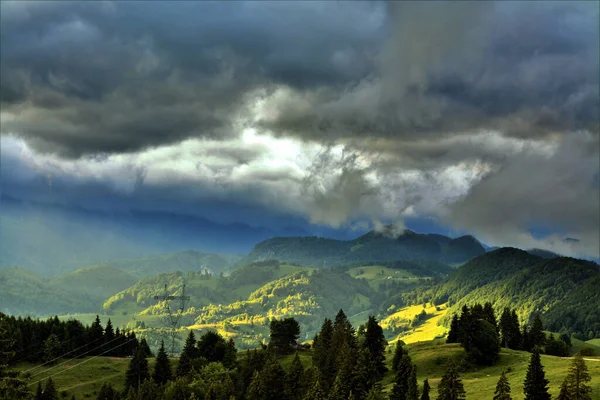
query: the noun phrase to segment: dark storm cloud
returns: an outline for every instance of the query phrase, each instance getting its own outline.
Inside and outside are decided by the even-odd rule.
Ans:
[[[359,137],[369,135],[407,139],[437,137],[451,133],[495,129],[517,137],[545,136],[553,133],[585,129],[597,131],[600,126],[598,31],[598,3],[522,2],[397,2],[389,4],[388,13],[390,34],[380,54],[374,72],[361,81],[341,90],[326,90],[298,93],[279,106],[277,117],[262,122],[276,132],[289,132],[313,138]]]
[[[29,139],[39,149],[75,156],[87,153],[132,151],[141,148],[179,141],[190,136],[222,137],[234,134],[239,118],[246,115],[257,89],[269,91],[275,85],[284,85],[303,90],[324,85],[340,85],[363,77],[370,68],[375,48],[381,37],[381,5],[365,3],[341,5],[337,3],[279,3],[181,2],[176,4],[164,2],[78,3],[20,3],[2,3],[2,23],[1,98],[3,111],[16,116],[2,122],[2,133],[17,133]]]

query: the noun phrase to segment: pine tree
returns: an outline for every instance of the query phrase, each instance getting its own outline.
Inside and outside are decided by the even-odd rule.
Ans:
[[[450,328],[446,342],[449,343],[457,343],[459,340],[459,334],[458,336],[459,328],[459,319],[457,314],[454,314],[452,318]]]
[[[172,379],[172,373],[170,361],[165,351],[164,344],[164,340],[161,340],[161,344],[158,352],[156,357],[156,361],[152,378],[155,383],[160,386]]]
[[[192,330],[190,330],[186,339],[184,347],[180,356],[176,371],[176,376],[179,377],[187,376],[191,372],[192,368],[192,361],[195,357],[196,349],[196,341],[195,336]]]
[[[377,378],[381,378],[387,370],[385,363],[385,348],[387,345],[383,331],[381,327],[374,316],[369,316],[365,333],[365,339],[363,345],[363,347],[367,349],[369,353],[371,362],[375,367],[377,374]]]
[[[404,400],[409,398],[409,392],[410,380],[412,379],[413,367],[412,360],[408,354],[404,353],[399,363],[396,373],[395,377],[394,382],[390,396],[389,395],[390,400]]]
[[[139,343],[139,348],[142,352],[145,358],[152,357],[153,355],[147,342],[145,338],[142,338]]]
[[[43,393],[43,400],[58,400],[58,394],[52,378],[48,378]]]
[[[398,340],[395,347],[394,354],[392,362],[392,371],[396,372],[398,369],[398,367],[402,358],[405,353],[402,343],[400,340]]]
[[[529,334],[532,347],[540,347],[544,346],[546,340],[546,336],[545,336],[543,324],[541,319],[539,313],[536,313],[534,319],[531,329]]]
[[[38,383],[34,400],[43,400],[43,389],[41,381],[41,379]],[[0,398],[9,398],[4,396]]]
[[[313,364],[316,366],[327,385],[330,385],[335,377],[335,356],[331,351],[333,335],[333,325],[331,320],[325,319],[321,329],[313,344]]]
[[[577,353],[573,358],[571,365],[569,369],[569,373],[565,379],[567,385],[569,398],[575,400],[591,400],[591,387],[587,383],[591,381],[591,377],[588,371],[588,369],[584,360],[580,353]]]
[[[266,388],[262,381],[261,375],[259,371],[255,370],[249,385],[247,389],[246,398],[248,400],[261,400],[265,398],[265,392]]]
[[[377,386],[373,386],[369,392],[366,397],[366,400],[384,400],[384,398],[380,388],[376,385]]]
[[[493,400],[510,400],[512,399],[510,395],[511,390],[505,371],[503,371],[497,383]]]
[[[417,367],[413,363],[411,374],[408,383],[408,385],[407,400],[418,400],[418,389],[417,376],[416,371],[417,373]]]
[[[437,400],[457,400],[466,399],[466,394],[461,380],[456,370],[454,363],[450,360],[446,371],[442,377],[438,387],[438,395]]]
[[[567,379],[565,379],[561,385],[559,395],[557,398],[557,400],[571,400],[571,398],[569,394],[569,391]]]
[[[303,365],[299,357],[298,353],[296,353],[289,370],[286,375],[285,384],[286,395],[289,400],[299,400],[303,398],[305,385],[304,384],[305,374]]]
[[[430,398],[429,393],[431,388],[429,384],[428,379],[425,379],[423,383],[423,392],[422,392],[420,400],[430,400]]]
[[[488,321],[498,332],[498,323],[496,319],[495,312],[491,303],[487,301],[484,305],[483,310],[484,320]]]
[[[318,376],[317,376],[312,386],[309,390],[305,396],[303,400],[327,400],[327,396],[325,391],[322,386],[321,381]]]
[[[525,400],[550,400],[551,396],[548,392],[548,385],[549,381],[545,378],[545,373],[542,365],[539,351],[537,347],[535,347],[532,352],[530,361],[524,384],[524,388]]]
[[[142,349],[138,348],[130,362],[126,375],[125,390],[127,391],[132,387],[137,393],[137,391],[141,385],[145,380],[150,378],[148,366],[148,362]]]
[[[102,386],[97,396],[96,400],[117,400],[119,396],[118,392],[114,389],[110,383],[105,382]]]
[[[511,311],[507,306],[502,312],[499,325],[500,329],[501,337],[501,342],[503,347],[508,348],[512,335],[512,318]]]
[[[284,395],[285,387],[285,372],[277,360],[274,355],[269,355],[261,373],[261,381],[264,386],[264,400],[278,400],[285,397]]]
[[[511,315],[510,328],[511,334],[510,332],[510,337],[508,343],[508,347],[512,349],[520,349],[522,345],[522,340],[520,326],[518,317],[516,311],[512,309]]]

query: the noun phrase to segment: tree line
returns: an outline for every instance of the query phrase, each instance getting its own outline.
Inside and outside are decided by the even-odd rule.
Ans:
[[[431,387],[427,378],[420,385],[417,381],[417,367],[401,341],[396,342],[390,372],[386,366],[385,357],[387,343],[377,319],[371,315],[356,331],[341,309],[333,320],[325,319],[312,344],[312,351],[308,352],[298,341],[300,330],[298,323],[292,318],[271,321],[269,344],[238,354],[233,340],[224,338],[216,332],[208,331],[197,340],[193,331],[189,332],[178,362],[168,357],[162,341],[155,357],[154,368],[150,368],[148,360],[152,355],[140,344],[135,349],[124,378],[124,391],[119,391],[106,382],[97,394],[97,400],[236,400],[429,400]],[[458,319],[452,332],[468,351],[466,359],[476,361],[483,349],[479,345],[490,339],[476,339],[474,332],[482,333],[486,336],[493,336],[489,327],[496,333],[498,347],[508,332],[491,323],[493,312],[490,306],[476,306],[469,308]],[[7,360],[12,358],[14,338],[0,341],[0,399],[58,400],[57,390],[51,378],[38,383],[35,393],[29,392],[25,383],[7,370]],[[573,358],[569,373],[562,385],[558,400],[591,400],[590,375],[581,354]],[[548,385],[540,355],[540,347],[536,345],[531,349],[531,355],[523,390],[526,400],[550,400]],[[463,367],[450,360],[437,388],[437,400],[452,400],[465,399],[467,395],[459,374]],[[504,371],[497,382],[494,400],[511,400],[511,386]],[[389,371],[392,376],[392,387],[388,394],[382,390],[382,380]],[[281,355],[295,354],[286,373],[280,362]],[[0,339],[9,337],[6,323],[0,323]],[[534,323],[530,331],[536,332],[538,323]]]
[[[475,304],[470,307],[465,304],[462,308],[461,313],[453,315],[450,326],[450,330],[447,337],[447,343],[458,343],[465,349],[467,356],[466,361],[479,365],[493,365],[497,360],[501,346],[516,350],[524,350],[530,352],[535,349],[542,353],[557,356],[568,356],[571,348],[571,340],[569,335],[563,334],[557,338],[552,334],[546,336],[540,315],[536,314],[531,325],[525,324],[520,324],[515,310],[508,308],[504,309],[498,322],[495,311],[490,302],[483,304]]]

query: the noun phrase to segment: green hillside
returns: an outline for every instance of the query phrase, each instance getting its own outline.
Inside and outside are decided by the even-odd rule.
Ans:
[[[134,284],[137,280],[134,276],[120,269],[108,266],[96,266],[81,269],[50,280],[49,284],[56,287],[70,288],[71,292],[89,296],[97,305],[101,305],[103,301],[117,291],[122,290]]]
[[[465,304],[491,302],[497,310],[506,307],[516,308],[522,321],[528,321],[537,311],[541,314],[548,329],[558,332],[567,332],[576,333],[578,337],[590,339],[600,336],[600,293],[597,288],[600,283],[600,269],[596,263],[565,257],[544,259],[520,250],[511,248],[502,248],[475,258],[460,267],[443,282],[428,287],[422,286],[410,292],[392,298],[391,303],[400,306],[430,302],[437,304],[448,302],[452,305],[449,316],[458,311]],[[441,323],[448,324],[448,316]]]
[[[68,397],[75,395],[77,399],[94,398],[104,382],[111,382],[114,387],[120,390],[124,387],[124,378],[130,358],[99,357],[95,359],[87,358],[70,360],[59,368],[64,372],[53,377],[59,393],[66,390]],[[514,400],[524,400],[522,387],[530,355],[525,352],[502,349],[498,364],[494,366],[477,368],[460,373],[467,395],[467,399],[492,399],[496,383],[502,371],[507,370],[507,376],[512,389],[511,395]],[[432,386],[431,398],[436,398],[438,385],[445,368],[446,362],[451,358],[458,362],[464,352],[457,344],[446,344],[441,341],[428,341],[406,345],[413,362],[416,364],[419,386],[426,377]],[[546,374],[546,378],[550,380],[549,391],[553,397],[558,395],[560,384],[568,372],[571,359],[542,355],[542,361]],[[586,363],[591,376],[592,399],[600,399],[600,357],[586,357]],[[44,366],[31,373],[39,374],[30,381],[34,382],[58,371],[56,367]],[[306,368],[312,364],[311,351],[300,352],[300,359]],[[280,362],[286,372],[290,368],[293,355],[281,357]],[[387,391],[391,390],[392,373],[388,372],[382,383],[383,389]],[[20,363],[16,369],[20,371],[26,371],[36,366],[26,363]],[[391,369],[392,353],[391,348],[387,355],[387,365]],[[154,358],[149,358],[150,369],[154,366]],[[242,351],[238,353],[241,360],[247,353]],[[177,359],[171,360],[175,365]]]
[[[276,259],[282,261],[317,267],[328,267],[353,263],[371,263],[375,261],[416,260],[434,260],[446,263],[457,263],[485,253],[483,246],[473,236],[465,236],[453,239],[440,235],[420,234],[407,230],[398,235],[390,228],[382,232],[372,231],[356,239],[348,241],[343,241],[318,237],[281,237],[269,239],[257,244],[246,259],[250,261],[266,259]]]
[[[75,290],[71,287],[50,283],[40,275],[22,268],[12,267],[10,268],[0,268],[0,311],[10,314],[24,314],[45,315],[62,312],[89,312],[97,310],[97,305],[91,297],[86,294]]]

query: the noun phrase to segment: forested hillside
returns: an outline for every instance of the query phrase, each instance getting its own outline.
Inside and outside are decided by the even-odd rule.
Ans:
[[[248,256],[246,260],[276,259],[283,261],[318,267],[329,267],[351,263],[385,261],[437,260],[446,263],[457,263],[485,253],[483,246],[473,236],[465,236],[453,239],[440,235],[417,234],[406,229],[402,234],[396,236],[389,231],[379,232],[373,231],[351,241],[342,241],[317,237],[284,237],[269,239],[257,244]]]
[[[451,310],[442,322],[448,324],[450,315],[459,311],[463,304],[491,302],[495,308],[501,309],[508,306],[516,309],[521,321],[529,321],[535,313],[540,312],[550,330],[573,333],[584,340],[600,336],[600,294],[598,290],[600,279],[600,269],[597,263],[565,257],[544,259],[520,250],[511,248],[501,248],[476,258],[461,266],[444,282],[428,287],[421,287],[398,296],[392,301],[401,304],[419,304],[428,300],[436,304],[450,302]]]

